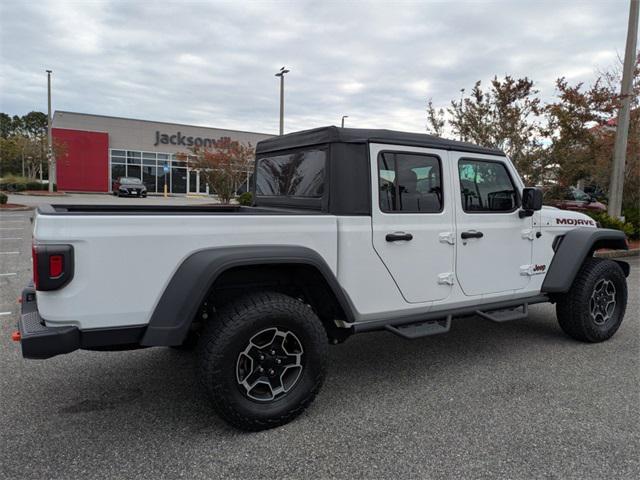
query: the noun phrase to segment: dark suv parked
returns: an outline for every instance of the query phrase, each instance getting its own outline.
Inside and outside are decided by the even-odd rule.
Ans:
[[[147,189],[140,179],[132,177],[120,177],[112,183],[112,191],[114,196],[130,196],[147,197]]]

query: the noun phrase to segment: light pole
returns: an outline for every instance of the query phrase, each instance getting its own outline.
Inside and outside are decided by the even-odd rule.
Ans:
[[[627,36],[621,90],[621,105],[618,113],[616,134],[614,147],[613,164],[609,193],[608,214],[616,219],[621,217],[623,195],[625,160],[627,145],[633,82],[633,67],[636,56],[636,39],[638,34],[639,0],[630,0],[630,6]]]
[[[280,77],[280,114],[279,131],[279,135],[283,135],[284,131],[284,74],[291,72],[283,66],[278,73],[275,74],[276,77]]]
[[[343,115],[341,121],[341,128],[344,128],[345,118],[349,118],[349,116],[347,115]]]
[[[52,139],[52,125],[51,102],[51,70],[46,70],[47,74],[48,96],[48,117],[47,140],[47,156],[49,168],[49,173],[48,178],[49,182],[48,187],[49,192],[53,192],[54,188],[54,184],[56,181],[56,169],[55,160],[53,156]]]

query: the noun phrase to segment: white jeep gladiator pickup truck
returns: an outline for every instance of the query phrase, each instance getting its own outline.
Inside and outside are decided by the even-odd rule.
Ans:
[[[155,346],[183,346],[198,343],[200,377],[217,412],[232,425],[252,431],[287,423],[311,403],[324,380],[329,345],[361,332],[384,330],[409,339],[447,332],[454,318],[472,315],[495,322],[526,319],[529,304],[555,302],[559,325],[570,336],[586,343],[609,339],[621,325],[626,307],[628,263],[592,257],[599,248],[627,249],[624,233],[600,228],[586,215],[542,206],[541,190],[525,187],[511,161],[500,151],[422,134],[328,127],[280,136],[257,144],[253,206],[190,207],[53,205],[39,208],[35,220],[33,255],[34,283],[23,291],[18,339],[25,358],[47,358],[79,349],[120,350]]]

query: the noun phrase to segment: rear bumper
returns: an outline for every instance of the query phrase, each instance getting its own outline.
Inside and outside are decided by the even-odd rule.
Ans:
[[[60,354],[68,353],[80,348],[80,332],[78,328],[73,326],[53,327],[46,326],[38,311],[35,296],[35,289],[27,286],[22,293],[21,313],[18,326],[23,357],[34,359],[45,359]]]
[[[97,350],[124,350],[140,348],[140,341],[147,326],[132,326],[117,328],[106,328],[86,330],[81,330],[74,326],[47,327],[38,311],[34,286],[29,286],[22,291],[21,313],[18,326],[23,357],[31,359],[46,359],[61,354],[69,353],[78,349]]]

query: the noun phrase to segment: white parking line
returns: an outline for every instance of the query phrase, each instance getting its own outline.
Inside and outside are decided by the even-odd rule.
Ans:
[[[0,255],[15,255],[19,254],[19,252],[0,252]]]
[[[3,226],[5,224],[23,224],[24,222],[24,220],[3,220],[2,222]],[[1,216],[0,218],[2,218]]]
[[[0,312],[0,316],[5,316],[10,315],[13,313],[9,311],[10,312]]]
[[[0,273],[0,277],[7,276],[15,276],[18,274],[16,273]]]
[[[0,240],[21,240],[24,238],[20,237],[0,237]]]
[[[6,228],[4,227],[0,227],[0,231],[13,231],[22,230],[25,228],[23,227],[12,227]]]

